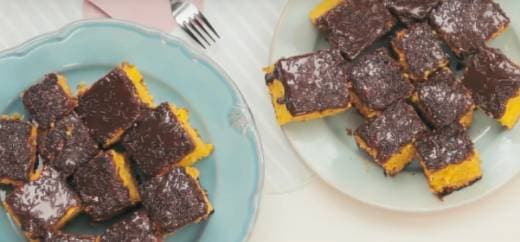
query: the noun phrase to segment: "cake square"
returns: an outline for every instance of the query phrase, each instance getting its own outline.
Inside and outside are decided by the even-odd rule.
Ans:
[[[391,30],[397,22],[395,18],[386,7],[383,1],[379,0],[345,0],[341,1],[335,0],[323,0],[320,4],[313,9],[310,14],[311,21],[322,31],[325,33],[327,39],[333,48],[340,49],[349,59],[353,60],[365,49]]]
[[[405,166],[411,162],[415,155],[414,142],[418,135],[428,130],[412,107],[404,102],[401,101],[382,112],[380,116],[366,122],[356,129],[354,136],[356,142],[359,148],[367,152],[368,155],[372,157],[374,161],[384,169],[385,174],[392,176],[400,172]]]
[[[199,172],[196,168],[188,167],[176,167],[166,174],[161,176],[157,176],[144,183],[141,188],[141,192],[143,199],[143,204],[155,226],[162,232],[167,233],[172,233],[186,225],[199,222],[208,218],[213,211],[213,209],[209,201],[206,193],[200,185],[198,181]]]
[[[107,220],[136,204],[141,200],[135,180],[129,166],[127,159],[121,154],[113,150],[109,150],[100,154],[78,168],[73,176],[73,181],[74,187],[82,199],[85,213],[89,215],[94,221],[102,221]]]
[[[24,182],[29,180],[30,176],[33,171],[36,160],[37,127],[28,122],[23,121],[18,117],[14,116],[10,117],[6,116],[0,116],[0,184],[7,184],[20,185]]]
[[[197,161],[209,155],[214,147],[210,144],[205,144],[193,127],[188,123],[188,112],[184,109],[177,109],[173,104],[163,103],[156,108],[144,110],[141,117],[134,127],[129,130],[123,139],[122,143],[130,157],[136,162],[143,174],[149,177],[158,175],[167,171],[172,166],[191,166]]]
[[[442,1],[440,0],[387,0],[387,6],[393,14],[397,16],[401,22],[407,25],[417,22],[423,21],[427,18],[429,13]]]
[[[426,122],[435,128],[440,128],[454,123],[458,123],[467,129],[472,124],[473,111],[475,107],[471,94],[460,81],[456,79],[450,69],[446,68],[442,68],[431,75],[427,81],[417,83],[415,91],[412,97],[413,102]]]
[[[346,110],[350,107],[350,99],[348,89],[348,80],[344,69],[346,64],[339,50],[323,50],[312,53],[281,59],[272,67],[267,69],[266,80],[272,100],[276,115],[279,124],[282,125],[295,121],[304,121],[333,115]]]
[[[55,126],[51,128],[47,131],[39,135],[38,142],[38,154],[43,158],[44,163],[54,168],[66,177],[72,175],[78,166],[92,159],[99,151],[97,144],[90,136],[88,130],[84,125],[76,113],[74,112],[56,122]]]
[[[442,47],[442,42],[428,23],[417,23],[411,25],[408,29],[404,29],[398,32],[392,41],[392,47],[397,54],[401,65],[412,80],[426,80],[430,74],[436,70],[449,64],[449,57]]]
[[[105,148],[117,142],[128,128],[136,121],[140,114],[142,106],[152,106],[152,98],[149,94],[142,77],[136,67],[127,63],[123,63],[110,71],[106,76],[99,80],[86,90],[81,90],[79,96],[79,105],[76,110],[79,116],[83,119],[84,123],[89,130],[93,138]]]
[[[147,213],[143,210],[138,210],[130,215],[130,216],[110,226],[100,237],[99,242],[127,241],[144,242],[159,242],[163,241],[160,235],[154,232],[154,228],[152,223]]]
[[[77,101],[73,94],[72,94],[68,84],[64,76],[56,73],[52,73],[44,76],[43,80],[37,84],[33,85],[22,94],[22,101],[34,120],[39,124],[40,128],[46,129],[52,126],[57,120],[73,111],[73,110],[77,105]]]
[[[482,177],[482,172],[480,166],[480,161],[477,153],[474,149],[473,144],[462,126],[454,124],[434,131],[419,138],[416,142],[417,155],[423,168],[432,192],[441,198],[450,193],[468,186],[477,181]]]
[[[98,237],[93,235],[74,234],[70,233],[66,233],[59,231],[48,231],[43,238],[42,242],[98,242]]]
[[[368,118],[372,118],[378,115],[389,106],[400,100],[407,98],[412,94],[413,86],[403,74],[398,63],[391,57],[386,49],[380,48],[357,59],[349,69],[347,75],[352,83],[351,94],[353,104],[362,115]]]
[[[21,227],[28,239],[36,239],[44,235],[48,231],[58,230],[79,213],[81,209],[81,204],[80,200],[76,194],[67,184],[63,177],[57,171],[50,167],[44,167],[40,172],[35,174],[28,183],[14,189],[5,199],[4,206],[17,225]]]
[[[507,58],[500,50],[491,48],[484,47],[479,49],[475,55],[469,57],[464,74],[463,82],[468,89],[472,92],[474,101],[480,108],[490,116],[498,120],[500,124],[508,128],[513,128],[517,121],[520,115],[520,67]]]
[[[455,54],[461,56],[466,53],[472,52],[477,48],[481,46],[487,41],[495,37],[506,29],[510,21],[498,4],[490,0],[451,0],[449,1],[442,1],[441,4],[430,13],[430,22],[436,30],[449,46]]]

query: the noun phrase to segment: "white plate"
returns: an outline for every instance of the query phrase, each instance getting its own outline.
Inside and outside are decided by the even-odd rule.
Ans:
[[[476,200],[485,196],[503,185],[514,177],[520,169],[520,161],[516,155],[515,149],[520,149],[520,125],[509,131],[502,129],[497,123],[480,112],[475,113],[474,123],[469,132],[481,156],[484,177],[472,186],[453,193],[441,201],[431,194],[426,181],[416,161],[395,177],[385,177],[381,169],[370,160],[363,152],[359,151],[352,137],[346,134],[346,128],[355,129],[363,120],[353,109],[345,113],[325,119],[287,125],[283,129],[289,141],[310,168],[314,170],[321,178],[341,192],[368,204],[394,210],[413,212],[426,212],[456,207]],[[271,48],[270,63],[274,63],[279,58],[310,52],[327,46],[319,33],[310,22],[307,14],[321,0],[290,0],[287,5],[278,23]],[[518,36],[520,29],[520,15],[516,10],[520,9],[520,1],[514,0],[497,1],[511,19],[510,29],[490,44],[503,50],[509,57],[518,62],[520,58],[520,44]]]

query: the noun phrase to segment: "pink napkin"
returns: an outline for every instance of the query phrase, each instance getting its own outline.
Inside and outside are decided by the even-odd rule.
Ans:
[[[174,20],[171,13],[170,0],[149,0],[145,1],[141,0],[84,0],[84,18],[113,18],[132,21],[146,26],[156,28],[168,32],[172,31],[175,25]],[[202,6],[201,0],[193,2],[201,9]]]

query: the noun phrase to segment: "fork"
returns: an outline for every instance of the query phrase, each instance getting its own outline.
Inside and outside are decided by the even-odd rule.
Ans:
[[[205,37],[209,37],[215,44],[215,39],[210,33],[207,29],[208,29],[218,38],[220,38],[219,34],[216,31],[206,18],[199,10],[196,6],[191,3],[187,1],[170,0],[172,10],[172,14],[175,20],[187,34],[201,46],[205,49],[211,45],[210,41]],[[206,45],[204,45],[200,38],[204,41]]]

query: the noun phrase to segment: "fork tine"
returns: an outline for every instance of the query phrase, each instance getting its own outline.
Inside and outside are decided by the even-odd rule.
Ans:
[[[207,48],[202,44],[202,43],[193,33],[186,25],[186,22],[182,24],[181,27],[190,37],[196,41],[199,45],[205,49]]]
[[[220,36],[209,22],[203,14],[199,12],[198,14],[197,14],[200,19],[202,19],[202,20],[205,24],[205,25],[209,27],[212,32],[219,38],[220,38]]]
[[[216,43],[215,39],[212,36],[206,29],[202,23],[201,22],[198,16],[195,16],[193,20],[198,27],[203,30],[204,33],[215,43]]]
[[[198,36],[202,38],[206,43],[209,47],[210,43],[208,41],[195,25],[193,23],[193,18],[188,21],[188,25],[192,30],[196,32]]]

